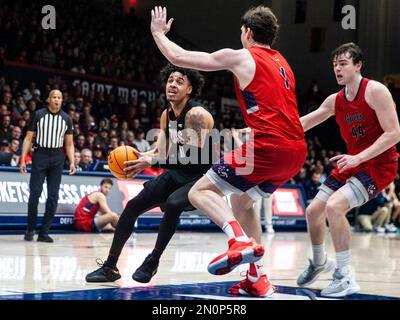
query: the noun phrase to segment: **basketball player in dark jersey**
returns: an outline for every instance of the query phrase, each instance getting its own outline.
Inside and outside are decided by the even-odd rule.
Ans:
[[[334,157],[330,161],[337,161],[337,167],[326,180],[318,193],[307,209],[307,217],[308,231],[312,242],[313,256],[308,267],[298,278],[297,285],[304,286],[312,284],[321,273],[330,271],[335,268],[335,262],[327,257],[324,244],[326,232],[325,219],[329,221],[330,231],[336,254],[336,267],[331,284],[320,294],[329,297],[341,297],[358,292],[360,288],[350,267],[350,246],[351,230],[345,214],[351,209],[359,206],[374,198],[394,180],[397,174],[398,166],[398,156],[395,145],[400,141],[400,129],[394,101],[388,89],[381,83],[364,78],[361,74],[363,62],[363,54],[360,48],[352,42],[341,46],[332,52],[333,67],[338,84],[346,87],[342,90],[328,97],[317,110],[301,118],[305,132],[334,115],[339,126],[342,137],[345,141],[348,153]]]
[[[167,172],[152,180],[145,183],[144,188],[137,196],[129,201],[119,219],[107,260],[95,271],[86,276],[86,282],[110,282],[118,280],[121,276],[116,266],[118,259],[123,248],[133,231],[135,222],[140,215],[160,205],[164,212],[154,250],[147,257],[143,263],[132,276],[135,281],[148,283],[157,271],[160,257],[175,232],[181,214],[184,210],[189,211],[194,209],[188,199],[188,192],[194,184],[211,166],[212,162],[216,160],[210,149],[209,133],[214,125],[212,115],[199,103],[191,100],[200,94],[204,81],[202,75],[196,71],[169,65],[161,71],[162,80],[165,85],[165,94],[169,104],[166,110],[161,114],[160,125],[161,131],[157,143],[157,149],[146,153],[138,153],[140,159],[126,164],[128,177],[133,177],[143,169],[149,167],[168,168]],[[187,159],[192,157],[197,154],[196,160],[187,164]],[[206,160],[198,158],[205,154],[210,158]],[[189,135],[194,132],[197,136]]]

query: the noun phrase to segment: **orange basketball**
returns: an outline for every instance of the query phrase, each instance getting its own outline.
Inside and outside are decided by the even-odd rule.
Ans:
[[[118,179],[122,180],[127,179],[126,173],[124,171],[125,166],[124,162],[138,159],[135,153],[133,148],[129,146],[120,146],[111,151],[108,156],[108,164],[110,172]]]

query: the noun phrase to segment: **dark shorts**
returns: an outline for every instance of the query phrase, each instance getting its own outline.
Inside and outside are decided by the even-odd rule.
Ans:
[[[175,170],[169,170],[158,177],[149,181],[144,184],[144,188],[150,191],[156,199],[158,204],[160,202],[160,207],[164,212],[164,205],[167,200],[173,193],[178,191],[180,195],[185,195],[185,201],[187,201],[187,205],[184,210],[187,211],[192,211],[196,209],[191,205],[187,196],[190,190],[193,186],[204,174],[192,174]]]

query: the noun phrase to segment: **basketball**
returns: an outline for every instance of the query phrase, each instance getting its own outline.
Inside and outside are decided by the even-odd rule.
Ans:
[[[129,146],[120,146],[111,151],[108,156],[108,164],[110,172],[118,179],[122,180],[127,179],[127,176],[123,169],[125,168],[124,162],[138,159],[135,153],[133,148]]]

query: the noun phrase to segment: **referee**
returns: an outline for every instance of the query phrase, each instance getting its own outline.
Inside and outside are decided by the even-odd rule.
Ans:
[[[43,184],[46,177],[48,194],[43,222],[41,230],[36,241],[47,242],[53,242],[53,240],[48,234],[57,206],[59,190],[65,158],[63,148],[65,141],[66,152],[70,162],[70,175],[74,174],[76,170],[74,164],[74,151],[72,121],[66,113],[61,110],[62,102],[63,101],[62,94],[59,90],[52,90],[49,94],[48,100],[49,106],[35,112],[28,127],[27,133],[24,140],[20,164],[20,173],[26,173],[26,166],[25,159],[28,152],[31,148],[32,141],[34,138],[34,149],[29,187],[30,187],[30,193],[28,205],[28,224],[26,233],[24,239],[32,242],[35,231],[39,199],[43,190]]]

